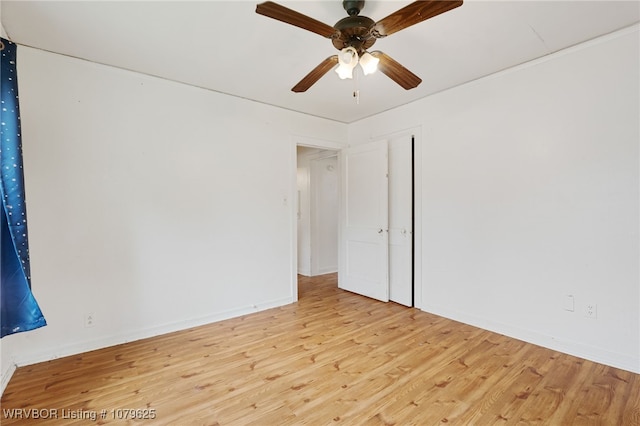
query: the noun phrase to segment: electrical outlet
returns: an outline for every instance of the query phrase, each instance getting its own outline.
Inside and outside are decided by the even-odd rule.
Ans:
[[[597,305],[593,303],[590,303],[585,306],[585,317],[595,319],[597,318]]]
[[[86,328],[89,328],[94,326],[95,324],[95,313],[86,313],[84,317],[84,324]]]

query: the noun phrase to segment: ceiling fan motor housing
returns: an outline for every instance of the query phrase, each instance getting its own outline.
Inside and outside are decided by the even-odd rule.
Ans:
[[[354,47],[360,56],[366,50],[370,48],[375,43],[376,38],[371,35],[371,28],[376,24],[373,20],[365,16],[354,15],[339,20],[334,26],[340,33],[340,37],[335,38],[331,41],[336,49],[341,50],[347,47]]]
[[[350,16],[354,16],[358,15],[364,6],[365,2],[364,0],[360,1],[345,1],[347,0],[343,1],[343,7],[348,14]]]

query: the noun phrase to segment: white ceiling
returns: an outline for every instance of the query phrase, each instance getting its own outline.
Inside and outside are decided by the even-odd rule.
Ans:
[[[640,20],[640,3],[636,1],[492,1],[468,0],[460,7],[377,41],[374,49],[382,50],[422,78],[422,85],[407,92],[381,73],[358,78],[359,105],[353,97],[356,80],[341,80],[330,71],[305,93],[294,94],[289,89],[324,59],[337,52],[327,38],[254,13],[257,2],[241,1],[66,1],[19,1],[1,0],[1,20],[10,39],[16,43],[164,78],[321,117],[348,123],[556,51],[636,23]],[[339,0],[324,1],[278,1],[283,5],[331,25],[347,15]],[[411,1],[367,1],[361,14],[378,21]]]

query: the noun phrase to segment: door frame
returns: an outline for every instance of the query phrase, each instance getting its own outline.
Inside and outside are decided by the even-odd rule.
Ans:
[[[288,203],[291,226],[290,253],[290,269],[291,273],[290,277],[291,301],[295,303],[298,299],[298,231],[297,208],[298,210],[297,195],[298,191],[297,182],[297,146],[301,146],[326,150],[332,150],[338,153],[348,144],[334,141],[312,138],[293,134],[291,138],[290,149],[291,175],[289,192],[289,196],[284,198],[292,201]]]

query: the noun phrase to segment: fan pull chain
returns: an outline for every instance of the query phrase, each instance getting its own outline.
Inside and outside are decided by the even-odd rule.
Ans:
[[[356,104],[359,105],[360,101],[360,92],[358,86],[359,88],[359,73],[357,69],[355,70],[354,87],[353,96],[356,100]]]

